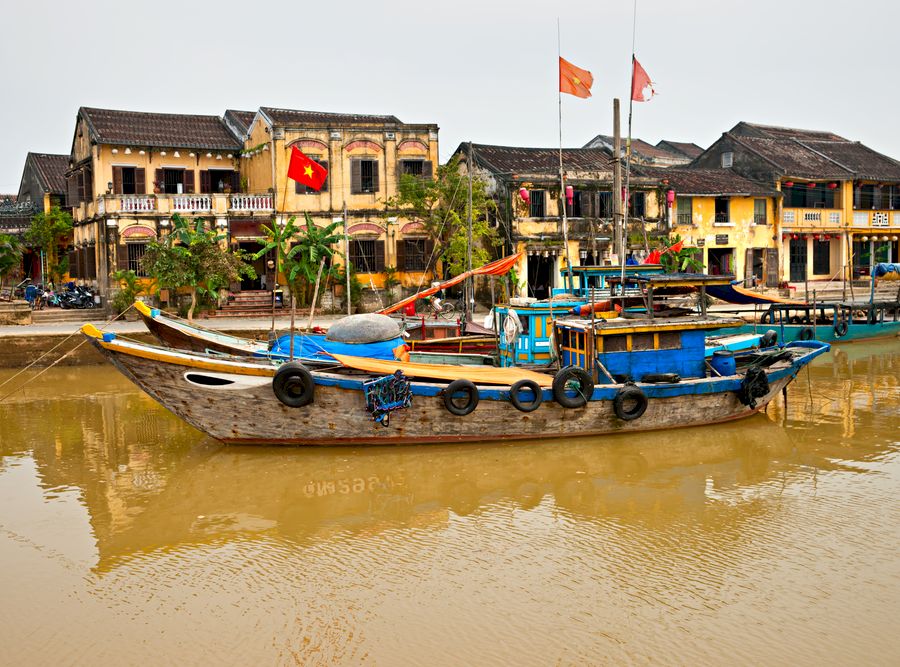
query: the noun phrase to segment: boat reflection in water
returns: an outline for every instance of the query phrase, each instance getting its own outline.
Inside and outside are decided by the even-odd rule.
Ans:
[[[222,446],[183,424],[109,367],[54,370],[0,407],[0,486],[14,467],[32,459],[46,504],[63,489],[76,489],[96,548],[85,572],[73,571],[73,586],[106,609],[136,604],[148,624],[166,629],[173,655],[309,661],[425,661],[436,648],[450,662],[569,661],[647,661],[676,656],[710,662],[883,655],[890,643],[883,606],[891,590],[880,591],[877,552],[897,544],[896,523],[884,513],[883,485],[897,487],[900,351],[892,341],[867,353],[859,346],[836,350],[799,376],[786,408],[780,397],[763,413],[737,423],[665,432],[539,442],[451,446],[306,449]],[[84,623],[111,627],[110,646],[122,648],[136,635],[101,613],[85,613]],[[46,657],[42,646],[12,654],[24,659]],[[151,642],[143,649],[167,656],[166,643]],[[221,635],[226,626],[242,641]],[[795,573],[798,565],[816,584]]]

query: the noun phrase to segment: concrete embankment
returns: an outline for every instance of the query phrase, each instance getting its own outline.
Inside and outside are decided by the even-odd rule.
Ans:
[[[68,366],[100,364],[106,361],[79,332],[80,324],[67,322],[51,324],[36,324],[24,326],[0,326],[0,368],[22,368],[39,359],[35,367],[49,366],[65,355],[59,364]],[[271,318],[219,318],[215,320],[199,320],[198,324],[243,337],[265,339],[271,326]],[[142,342],[156,342],[140,321],[134,322],[115,322],[103,327],[103,331],[108,331]],[[314,319],[314,326],[328,327],[339,316],[319,316]],[[290,326],[289,318],[276,318],[276,331],[285,332]],[[304,326],[308,323],[306,318],[297,321],[297,326]]]

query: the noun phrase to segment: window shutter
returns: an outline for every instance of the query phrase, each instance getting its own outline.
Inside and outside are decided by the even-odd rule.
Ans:
[[[423,161],[423,168],[422,177],[426,179],[433,179],[433,163],[430,161]]]
[[[328,192],[328,185],[329,177],[327,174],[322,186],[320,192]],[[322,160],[318,162],[327,172],[329,167],[329,162],[326,160]]]
[[[210,174],[208,170],[200,170],[200,192],[203,194],[209,194],[211,191],[211,181]]]
[[[116,266],[117,270],[128,270],[128,248],[126,244],[117,243],[115,244],[116,258]]]
[[[396,248],[395,252],[396,260],[396,269],[401,271],[406,270],[406,240],[400,239],[396,241]]]
[[[356,194],[361,192],[361,160],[351,160],[351,193]]]
[[[375,257],[373,270],[376,272],[381,272],[384,270],[385,262],[385,241],[379,240],[375,242]]]
[[[582,217],[588,218],[592,218],[596,216],[595,211],[595,202],[597,195],[597,193],[593,191],[581,191],[581,199]]]
[[[80,203],[85,201],[84,192],[84,170],[78,172],[77,177],[77,202]]]
[[[429,270],[430,266],[432,265],[434,250],[434,243],[433,239],[425,239],[424,248],[424,257],[425,271]]]
[[[122,168],[114,166],[112,169],[113,194],[122,194],[123,187],[122,182],[123,182],[122,175]]]
[[[372,170],[372,192],[379,192],[379,160],[372,160],[373,167]]]
[[[233,192],[237,193],[241,192],[240,177],[240,171],[236,170],[232,172],[232,188]]]
[[[184,187],[183,189],[185,194],[194,194],[195,188],[195,179],[194,170],[190,169],[186,169],[184,172],[184,179],[183,183]]]
[[[154,192],[158,188],[160,192],[164,192],[165,190],[164,171],[161,169],[156,169],[154,179]]]
[[[78,205],[77,193],[78,195],[76,174],[73,174],[67,177],[67,198],[66,205],[69,207],[74,207]]]
[[[89,202],[93,200],[93,194],[92,171],[89,169],[85,169],[84,174],[84,191],[85,201]]]
[[[135,168],[135,194],[146,194],[146,176],[144,168]]]

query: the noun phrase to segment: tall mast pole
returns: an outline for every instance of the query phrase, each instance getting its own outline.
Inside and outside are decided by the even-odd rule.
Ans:
[[[634,94],[634,75],[636,27],[636,16],[637,0],[634,0],[633,29],[633,33],[631,65],[631,82],[629,94],[628,136],[626,144],[626,164],[624,194],[624,208],[623,229],[622,233],[623,241],[621,248],[622,253],[620,258],[621,262],[621,277],[624,284],[625,270],[625,228],[627,224],[630,202],[630,172],[632,133],[632,121]]]
[[[343,226],[345,246],[345,265],[346,287],[347,310],[347,314],[350,315],[352,306],[351,303],[351,294],[350,285],[351,281],[350,276],[350,248],[348,232],[347,209],[346,202],[344,202],[343,211]]]
[[[473,175],[473,148],[471,140],[468,144],[467,171],[468,178],[467,209],[467,271],[471,274],[472,269],[473,219],[473,205],[472,201]],[[464,312],[464,323],[469,321],[469,317],[472,304],[474,301],[474,278],[470,275],[466,280]]]
[[[569,290],[573,289],[572,263],[570,259],[567,222],[565,189],[563,163],[562,140],[562,119],[561,88],[558,84],[559,132],[559,169],[560,191],[559,207],[560,209],[568,284],[566,289]],[[560,23],[559,18],[557,18],[558,46],[558,64],[561,57],[561,46]]]
[[[620,100],[616,97],[613,101],[613,130],[614,134],[613,143],[614,164],[613,201],[613,220],[616,250],[619,262],[622,266],[623,280],[624,278],[624,228],[622,211],[623,207],[622,194],[621,134],[620,129]]]

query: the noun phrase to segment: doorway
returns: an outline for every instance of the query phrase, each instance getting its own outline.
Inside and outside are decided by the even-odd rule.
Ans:
[[[734,248],[709,248],[708,253],[708,270],[711,275],[734,275]]]
[[[253,267],[256,274],[256,278],[241,277],[240,290],[271,290],[274,280],[274,272],[268,268],[267,261],[271,258],[274,262],[274,253],[270,251],[257,259],[252,259],[253,255],[258,252],[264,247],[261,243],[252,241],[239,242],[239,248],[247,254],[247,260]]]
[[[789,243],[789,269],[791,282],[802,282],[806,280],[807,276],[807,243],[806,239],[791,239]]]
[[[528,296],[540,299],[547,299],[550,295],[552,275],[552,267],[555,263],[555,257],[544,257],[541,255],[530,255],[528,259]]]

